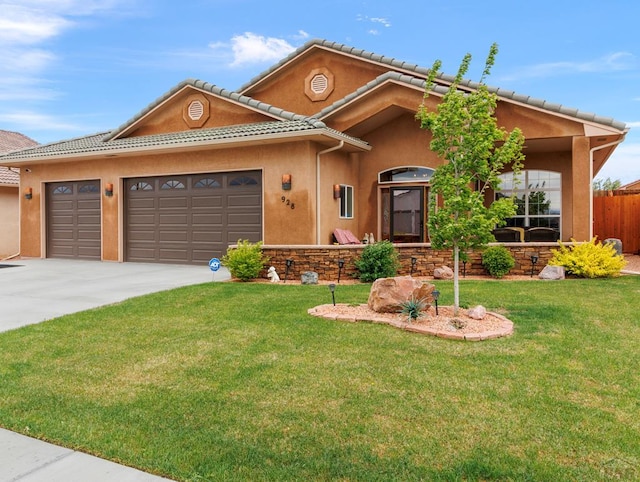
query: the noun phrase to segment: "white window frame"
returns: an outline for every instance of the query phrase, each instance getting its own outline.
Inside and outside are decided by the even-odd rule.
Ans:
[[[340,184],[340,191],[339,214],[339,219],[354,219],[354,187],[350,185]]]
[[[521,215],[515,215],[507,220],[514,219],[523,219],[523,223],[525,227],[530,227],[532,220],[538,218],[558,218],[558,229],[561,233],[562,227],[562,175],[560,172],[541,169],[524,169],[521,171],[522,179],[522,183],[513,185],[511,189],[503,191],[502,188],[496,191],[496,200],[498,193],[509,192],[516,195],[523,195],[525,202],[525,213]],[[530,214],[529,203],[529,198],[531,193],[540,192],[538,191],[549,192],[554,192],[559,193],[559,213],[538,215],[536,214]],[[533,172],[542,172],[554,174],[558,176],[559,186],[555,187],[533,186],[529,179],[529,174]],[[506,172],[500,176],[513,175],[513,172]]]

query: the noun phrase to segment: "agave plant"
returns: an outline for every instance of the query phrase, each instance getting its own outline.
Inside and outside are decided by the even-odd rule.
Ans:
[[[416,298],[412,296],[411,298],[401,303],[400,306],[401,308],[399,312],[407,317],[407,321],[411,323],[424,314],[422,313],[427,306],[427,302],[423,299]]]

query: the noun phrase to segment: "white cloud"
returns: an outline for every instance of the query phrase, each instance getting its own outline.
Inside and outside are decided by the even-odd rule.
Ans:
[[[217,51],[231,49],[233,56],[230,66],[236,67],[253,64],[278,61],[295,50],[293,46],[283,39],[271,37],[266,37],[249,32],[243,34],[234,36],[229,43],[218,42],[210,44],[210,48]]]
[[[86,130],[86,124],[80,124],[74,123],[55,117],[29,111],[18,111],[20,112],[0,113],[0,122],[11,124],[17,126],[19,130],[47,130],[70,131],[76,131],[81,132]]]
[[[509,81],[527,78],[535,78],[556,76],[575,73],[589,73],[619,71],[632,69],[636,63],[636,57],[632,54],[628,52],[617,52],[606,56],[591,60],[581,62],[573,61],[568,61],[545,63],[524,67],[502,78]]]
[[[391,22],[387,19],[383,17],[370,17],[366,15],[359,14],[357,17],[357,21],[379,24],[387,28],[391,27]],[[369,34],[375,35],[379,35],[380,32],[376,28],[372,28],[368,30]]]
[[[640,127],[640,121],[634,121],[630,122],[626,122],[627,127],[632,127],[630,128],[636,127]]]

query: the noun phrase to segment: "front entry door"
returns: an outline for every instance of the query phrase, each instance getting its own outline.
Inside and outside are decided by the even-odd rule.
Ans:
[[[396,243],[419,243],[424,242],[425,210],[426,189],[421,186],[414,186],[410,187],[390,187],[390,241]]]

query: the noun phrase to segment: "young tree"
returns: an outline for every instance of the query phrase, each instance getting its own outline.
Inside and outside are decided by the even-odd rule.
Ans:
[[[606,180],[599,179],[593,180],[593,191],[611,191],[619,189],[622,185],[621,181],[617,179],[613,181],[609,176]]]
[[[471,61],[471,54],[465,56],[454,80],[445,93],[435,112],[428,110],[425,102],[420,106],[417,116],[423,128],[429,130],[433,136],[429,147],[445,162],[436,169],[431,179],[430,202],[428,226],[431,243],[437,249],[452,249],[454,260],[454,306],[456,315],[459,308],[459,266],[460,254],[472,248],[482,247],[495,239],[492,234],[494,227],[505,225],[505,219],[514,215],[516,208],[512,198],[504,197],[485,206],[485,195],[489,189],[498,190],[500,182],[499,176],[505,167],[510,165],[515,174],[522,169],[524,136],[518,127],[509,132],[498,126],[495,116],[497,96],[489,91],[484,82],[494,63],[498,51],[497,44],[492,44],[480,82],[473,90],[460,87]],[[424,97],[425,101],[429,96],[441,66],[439,59],[434,64],[428,76]]]

